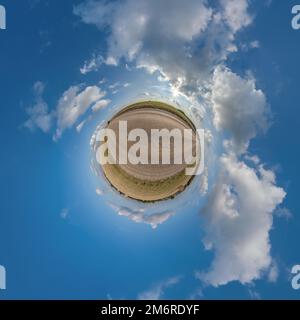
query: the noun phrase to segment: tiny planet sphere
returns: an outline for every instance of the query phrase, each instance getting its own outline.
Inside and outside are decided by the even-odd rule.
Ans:
[[[186,168],[195,165],[195,158],[185,161],[184,150],[189,150],[195,157],[196,141],[196,130],[191,120],[187,117],[185,113],[177,108],[164,102],[156,101],[142,101],[130,105],[124,108],[115,115],[107,124],[106,129],[110,129],[115,132],[116,140],[116,158],[119,159],[120,147],[126,147],[126,158],[133,146],[138,143],[138,139],[135,141],[128,140],[124,144],[124,136],[123,131],[120,136],[120,123],[126,123],[127,134],[136,129],[143,129],[147,134],[147,163],[132,163],[128,161],[125,163],[115,162],[101,165],[104,175],[110,184],[123,196],[144,202],[153,202],[173,198],[184,190],[191,182],[194,176],[186,174]],[[175,129],[182,134],[182,143],[181,148],[176,148],[175,139],[169,139],[169,162],[167,164],[163,159],[163,153],[168,145],[164,143],[163,138],[159,139],[155,146],[153,140],[151,140],[153,130],[157,132],[166,129],[170,132]],[[185,145],[184,134],[185,130],[191,132],[189,145]],[[155,152],[154,146],[158,152],[158,162],[154,163],[150,155]],[[135,148],[139,154],[138,148]]]

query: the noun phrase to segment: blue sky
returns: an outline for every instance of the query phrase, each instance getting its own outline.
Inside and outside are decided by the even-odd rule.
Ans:
[[[0,80],[2,164],[0,170],[1,181],[0,228],[0,265],[5,266],[7,273],[7,290],[0,290],[0,299],[135,299],[140,297],[216,299],[285,298],[300,299],[300,291],[292,290],[290,269],[293,265],[300,264],[298,198],[299,163],[298,140],[300,92],[298,88],[300,32],[291,28],[291,8],[297,1],[250,1],[246,17],[251,17],[251,22],[237,26],[227,21],[229,31],[223,37],[234,35],[234,41],[228,40],[226,46],[235,45],[237,50],[229,50],[212,31],[202,37],[195,30],[182,31],[181,26],[160,31],[156,30],[137,35],[129,28],[129,48],[134,48],[133,39],[141,40],[143,47],[130,58],[129,50],[114,31],[134,0],[122,9],[117,1],[110,1],[120,16],[110,12],[103,15],[103,2],[97,2],[101,23],[85,7],[74,15],[74,8],[87,1],[40,1],[36,0],[12,1],[1,0],[7,11],[7,30],[0,30]],[[228,119],[230,115],[214,106],[211,111],[224,117],[219,129],[213,132],[216,141],[230,140],[234,144],[238,138],[250,143],[245,152],[223,150],[215,154],[217,160],[224,153],[236,152],[233,160],[225,155],[231,185],[237,184],[238,177],[234,176],[236,162],[247,163],[245,156],[257,156],[268,172],[276,175],[276,182],[261,177],[256,181],[259,187],[269,186],[263,196],[271,201],[257,200],[273,209],[258,208],[267,218],[267,228],[257,232],[268,238],[269,248],[262,248],[249,236],[245,241],[246,248],[253,245],[256,252],[265,252],[258,267],[255,263],[249,270],[241,256],[235,256],[239,263],[222,278],[208,272],[215,260],[226,264],[226,256],[216,260],[217,251],[233,252],[229,246],[223,247],[213,238],[226,240],[226,222],[216,225],[204,216],[218,210],[214,203],[219,195],[214,186],[225,182],[215,177],[222,168],[211,167],[208,194],[197,204],[181,206],[171,218],[154,229],[149,224],[136,223],[118,214],[95,191],[98,181],[90,169],[90,138],[100,120],[106,117],[113,107],[154,89],[173,85],[184,73],[186,83],[176,90],[205,86],[201,80],[210,80],[210,74],[222,66],[213,79],[216,88],[219,78],[235,82],[245,91],[255,79],[255,87],[247,96],[268,112],[268,125],[257,131],[245,132],[246,137],[236,137],[235,117],[233,125]],[[77,95],[89,86],[95,86],[107,94],[102,98],[110,101],[107,107],[94,114],[90,109],[73,123],[59,128],[57,112],[59,101],[73,85]],[[226,60],[218,52],[210,70],[202,69],[198,54],[210,38],[214,36]],[[46,107],[52,126],[24,125],[32,115],[27,110],[40,103]],[[191,61],[196,64],[196,81],[188,62],[180,60],[178,72],[170,60],[178,58],[167,50],[173,46],[180,52],[183,45],[193,48]],[[247,201],[230,194],[245,212],[238,212],[241,216],[251,214]],[[79,70],[97,56],[99,65],[85,75]],[[258,110],[251,118],[258,127],[264,115]],[[114,54],[119,60],[117,66],[110,65],[105,59]],[[203,239],[208,237],[213,246],[213,250],[204,250]],[[78,134],[75,126],[92,115]],[[257,163],[244,168],[241,174],[252,172]],[[53,138],[57,129],[62,130],[62,136],[55,142]],[[220,10],[216,0],[204,5]],[[217,97],[212,88],[211,103],[216,105]],[[171,15],[181,10],[176,0]],[[156,64],[156,72],[149,73],[149,64]],[[237,196],[248,197],[242,190],[237,187]],[[162,16],[168,13],[169,8],[163,7]],[[186,32],[191,32],[194,40],[189,40]],[[136,66],[148,63],[148,69]],[[242,118],[241,123],[247,124],[248,118]],[[168,78],[161,82],[158,75]],[[188,1],[191,9],[195,1]],[[199,19],[210,19],[203,14]],[[114,48],[111,39],[118,43]],[[113,201],[119,206],[117,196]]]

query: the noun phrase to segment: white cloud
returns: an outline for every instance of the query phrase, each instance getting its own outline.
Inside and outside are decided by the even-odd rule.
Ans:
[[[53,113],[49,113],[47,104],[43,98],[44,89],[45,87],[43,83],[38,81],[34,84],[33,88],[35,99],[34,105],[26,109],[26,112],[29,118],[24,124],[24,126],[31,130],[35,130],[37,128],[41,129],[43,132],[48,133],[51,128],[53,120]]]
[[[104,191],[99,188],[95,188],[97,189],[95,190],[96,194],[100,196],[103,195],[104,192],[102,192]]]
[[[148,290],[139,294],[138,296],[138,300],[160,300],[164,294],[165,290],[177,284],[178,284],[182,277],[178,276],[176,277],[170,278],[154,286]]]
[[[121,83],[118,81],[119,82],[112,83],[112,84],[107,87],[112,90],[117,88],[120,87]]]
[[[29,119],[24,124],[24,126],[31,130],[38,128],[42,130],[43,132],[48,133],[52,130],[54,122],[56,121],[56,130],[53,138],[55,141],[59,139],[65,129],[73,127],[82,116],[91,108],[95,112],[107,106],[111,101],[107,99],[101,99],[107,94],[97,86],[89,86],[82,89],[81,86],[72,86],[67,90],[63,94],[54,110],[50,111],[49,112],[47,103],[43,100],[44,86],[42,82],[36,82],[34,86],[34,98],[35,102],[34,106],[26,109],[26,113],[29,115]],[[84,125],[91,118],[89,117],[80,122],[76,127],[77,132],[80,132]]]
[[[203,299],[204,296],[202,288],[197,288],[193,293],[189,295],[188,300],[199,300]]]
[[[277,217],[282,218],[286,218],[284,219],[289,220],[293,218],[293,215],[291,211],[287,208],[283,207],[284,208],[278,208],[275,213]]]
[[[152,72],[158,70],[175,85],[188,92],[194,91],[202,83],[206,81],[212,68],[221,61],[225,61],[229,53],[238,50],[233,42],[237,33],[253,21],[248,13],[248,0],[222,1],[213,7],[209,7],[210,3],[204,0],[167,0],[163,1],[157,0],[150,1],[144,0],[132,0],[109,2],[88,0],[74,8],[74,13],[81,17],[82,21],[88,24],[93,24],[100,28],[109,27],[110,33],[108,44],[109,48],[107,58],[107,63],[116,65],[121,58],[125,58],[128,62],[135,61],[137,66],[143,67]]]
[[[92,111],[94,112],[98,112],[100,110],[105,108],[110,104],[111,100],[109,99],[102,99],[95,103],[92,107]]]
[[[79,5],[74,8],[74,14],[79,15],[80,15],[82,21],[88,24],[94,24],[98,27],[101,28],[107,24],[111,15],[115,9],[115,4],[110,2],[105,3],[101,3],[98,1],[92,0],[90,0],[86,2]]]
[[[104,60],[102,56],[100,55],[93,55],[93,57],[89,60],[85,61],[83,67],[80,68],[80,73],[84,75],[89,73],[93,71],[98,71],[101,65],[103,64]]]
[[[246,52],[252,49],[256,49],[260,48],[260,42],[257,40],[253,40],[255,41],[251,41],[250,43],[242,43],[241,45],[241,49]]]
[[[253,167],[248,166],[238,158],[246,152],[250,141],[268,126],[268,107],[264,93],[257,88],[254,77],[242,78],[225,66],[228,56],[239,49],[236,42],[237,34],[251,24],[254,17],[249,13],[249,0],[218,0],[213,2],[202,0],[151,0],[128,0],[111,2],[87,0],[74,9],[75,14],[81,17],[82,21],[109,32],[106,64],[117,65],[122,58],[133,67],[144,68],[151,73],[159,71],[158,79],[171,82],[172,92],[195,98],[206,93],[207,104],[212,107],[214,124],[221,139],[225,133],[229,134],[226,151],[232,153],[222,156],[220,163],[220,172],[214,187],[208,195],[208,202],[204,211],[206,222],[205,230],[206,234],[205,245],[207,249],[214,249],[215,257],[209,272],[197,274],[199,278],[209,284],[216,286],[237,280],[243,283],[249,283],[265,274],[274,274],[270,252],[269,232],[272,226],[272,214],[276,207],[283,201],[285,194],[284,190],[276,186],[274,173],[263,168],[260,164],[259,158],[251,159]],[[117,208],[118,213],[138,223],[149,223],[154,228],[171,217],[175,213],[169,212],[148,216],[143,212],[131,210],[127,208]],[[209,191],[207,175],[205,175],[201,184],[202,192]],[[161,287],[157,286],[152,292],[152,296],[161,296]],[[252,42],[247,46],[255,48],[259,46],[259,42]]]
[[[86,119],[82,121],[76,126],[76,130],[79,134],[80,133],[84,126],[87,120]]]
[[[224,17],[228,25],[229,25],[233,32],[236,32],[241,29],[248,26],[252,21],[252,17],[249,15],[248,10],[248,0],[221,0],[221,3],[224,9]]]
[[[254,48],[259,48],[260,46],[260,42],[257,40],[253,40],[255,41],[250,42],[249,46],[251,47],[249,48],[256,49]]]
[[[261,294],[260,296],[259,292],[252,288],[249,288],[248,291],[249,295],[252,301],[253,300],[261,300]]]
[[[63,208],[60,214],[60,215],[62,219],[66,219],[68,217],[69,213],[70,210],[68,208],[64,208],[64,210]]]
[[[243,284],[250,283],[259,278],[272,267],[272,259],[270,253],[270,243],[269,234],[273,220],[272,213],[285,197],[285,191],[275,185],[275,177],[274,172],[264,169],[260,164],[257,169],[248,167],[245,163],[238,161],[234,155],[223,155],[220,162],[221,170],[213,191],[210,195],[206,206],[202,212],[206,222],[204,244],[207,249],[214,249],[215,255],[211,268],[208,272],[196,274],[198,278],[207,283],[214,286],[224,285],[231,281],[239,281]]]
[[[106,64],[112,66],[117,66],[118,64],[117,60],[113,57],[109,56],[105,61]]]
[[[200,192],[202,195],[206,195],[208,191],[208,169],[209,168],[205,167],[203,172],[200,178],[200,183],[199,188],[200,186]]]
[[[263,130],[267,128],[267,120],[268,108],[264,93],[260,90],[256,89],[255,80],[252,78],[244,79],[232,72],[228,68],[222,67],[217,67],[214,73],[211,90],[209,95],[209,99],[212,104],[214,113],[214,123],[217,129],[228,131],[232,134],[232,144],[236,151],[241,152],[245,152],[251,139],[255,137],[258,130]]]
[[[56,110],[57,120],[57,129],[54,138],[56,140],[60,138],[64,130],[73,126],[77,121],[94,103],[100,99],[105,96],[105,92],[101,91],[99,87],[95,86],[90,86],[81,91],[79,86],[72,86],[66,91],[60,99],[57,106]]]
[[[175,214],[175,212],[171,211],[165,211],[160,213],[148,214],[144,213],[144,211],[137,210],[133,210],[129,208],[125,207],[121,207],[121,208],[114,206],[112,206],[118,213],[120,216],[124,216],[133,221],[137,223],[143,223],[151,225],[152,228],[155,229],[161,224],[165,222]]]
[[[174,215],[175,215],[175,212],[171,211],[165,211],[165,212],[148,215],[149,216],[144,215],[143,220],[144,218],[144,222],[150,224],[153,229],[156,229],[158,226],[159,225],[164,223],[165,222]]]
[[[278,278],[279,274],[279,271],[277,263],[274,261],[273,261],[269,271],[268,277],[268,281],[272,283],[276,282]]]
[[[76,131],[79,133],[81,132],[83,128],[88,122],[92,121],[96,113],[102,109],[106,108],[110,103],[112,101],[109,99],[101,99],[94,104],[92,105],[91,110],[92,110],[94,114],[90,115],[80,122],[76,127]]]

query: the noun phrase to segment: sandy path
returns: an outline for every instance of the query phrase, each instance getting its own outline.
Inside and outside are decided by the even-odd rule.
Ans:
[[[151,133],[151,129],[166,129],[171,130],[176,128],[180,130],[183,137],[183,129],[191,129],[188,123],[183,119],[177,115],[168,111],[156,108],[145,107],[145,108],[130,110],[126,111],[112,120],[108,126],[111,129],[116,133],[117,139],[117,147],[119,142],[119,121],[127,121],[128,127],[128,132],[134,129],[140,128],[145,130],[147,133],[149,138],[148,143],[148,159],[150,163],[151,155],[151,145],[150,141]],[[175,157],[173,140],[171,140],[170,149],[170,164],[162,164],[161,159],[162,143],[160,143],[160,164],[150,165],[152,164],[144,164],[132,165],[133,164],[120,165],[121,169],[125,171],[129,175],[141,180],[155,181],[162,180],[177,174],[186,168],[186,164],[174,164],[174,159]],[[126,152],[130,149],[129,148],[136,142],[129,142]],[[195,143],[195,135],[194,137],[194,145]],[[181,153],[180,151],[176,151]]]

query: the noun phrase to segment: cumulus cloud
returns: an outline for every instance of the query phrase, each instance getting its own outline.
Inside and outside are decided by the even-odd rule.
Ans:
[[[218,130],[224,130],[230,132],[232,135],[232,143],[237,152],[245,152],[251,139],[255,137],[258,130],[263,130],[267,128],[268,122],[268,108],[264,93],[260,90],[256,89],[255,80],[252,78],[244,79],[232,72],[227,67],[218,67],[214,72],[212,83],[211,91],[209,94],[209,99],[212,104],[214,115],[214,124]]]
[[[26,109],[26,112],[29,118],[24,124],[25,127],[31,130],[39,129],[46,133],[50,131],[52,125],[53,119],[53,113],[48,112],[48,107],[47,103],[43,100],[43,95],[45,87],[42,82],[39,81],[34,84],[33,88],[34,96],[34,105]]]
[[[284,190],[276,186],[275,176],[273,172],[260,165],[256,168],[248,167],[244,162],[240,161],[233,155],[223,155],[220,161],[221,171],[202,214],[206,221],[204,245],[206,249],[214,249],[215,255],[210,271],[197,273],[197,277],[203,281],[214,286],[224,285],[231,281],[239,281],[244,284],[250,283],[254,280],[259,278],[273,266],[270,251],[271,246],[269,236],[273,221],[272,213],[283,200],[285,196]]]
[[[80,17],[84,23],[96,25],[100,30],[107,26],[110,31],[108,43],[109,48],[107,58],[115,66],[122,57],[129,62],[135,61],[137,66],[146,68],[150,72],[158,71],[175,85],[188,92],[194,92],[199,85],[207,80],[209,73],[216,64],[226,59],[229,54],[237,49],[233,42],[237,33],[253,21],[248,13],[248,1],[246,0],[216,2],[216,6],[210,7],[208,2],[204,0],[188,0],[184,2],[180,0],[151,1],[143,0],[131,0],[111,2],[88,0],[74,8],[74,13]]]
[[[139,294],[138,296],[138,300],[160,300],[164,294],[165,290],[177,284],[178,284],[182,277],[181,276],[177,276],[177,277],[170,278],[162,282],[157,284],[148,290]]]

